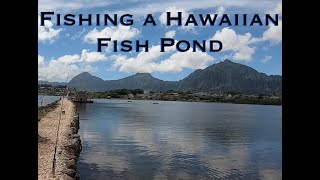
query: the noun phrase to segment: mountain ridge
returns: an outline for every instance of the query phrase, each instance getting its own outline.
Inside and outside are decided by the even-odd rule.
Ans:
[[[68,86],[79,90],[98,91],[103,91],[115,89],[140,89],[157,92],[162,91],[173,90],[197,92],[214,92],[237,91],[249,93],[269,93],[278,92],[281,90],[282,76],[278,75],[266,75],[265,73],[259,72],[253,68],[245,65],[233,62],[228,59],[209,66],[204,69],[198,69],[189,74],[187,77],[177,81],[166,81],[154,77],[149,73],[139,73],[116,80],[104,80],[98,77],[94,76],[87,72],[80,73],[71,80],[69,81]]]

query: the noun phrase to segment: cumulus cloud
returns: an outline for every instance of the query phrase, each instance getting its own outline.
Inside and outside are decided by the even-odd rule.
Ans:
[[[117,1],[113,1],[97,0],[80,0],[82,1],[76,0],[67,0],[69,1],[61,0],[42,0],[37,3],[39,3],[38,8],[39,6],[39,11],[54,11],[59,12],[69,10],[67,11],[72,11],[81,9],[85,9],[97,7],[105,7],[112,4],[117,3]]]
[[[42,66],[44,63],[44,57],[39,55],[38,56],[38,66]]]
[[[157,46],[153,46],[149,52],[140,52],[137,56],[133,58],[129,58],[125,56],[115,55],[110,58],[114,60],[112,67],[112,70],[118,70],[122,72],[149,72],[147,73],[156,72],[179,72],[183,70],[183,68],[198,69],[202,69],[208,66],[210,62],[214,61],[214,58],[208,54],[203,52],[194,52],[190,49],[189,51],[185,52],[175,52],[168,58],[159,62],[156,61],[165,54],[171,53],[177,50],[173,47],[168,48],[166,52],[160,52],[160,47],[158,44]]]
[[[277,44],[281,42],[282,40],[282,22],[281,18],[282,12],[282,2],[279,2],[273,9],[268,11],[267,13],[272,14],[279,14],[279,22],[277,26],[273,25],[275,24],[270,24],[267,30],[263,32],[262,36],[258,38],[254,38],[252,41],[253,43],[257,42],[268,41],[272,42],[273,44]]]
[[[169,31],[165,33],[165,38],[173,38],[175,36],[176,32],[177,31],[171,30],[173,31]]]
[[[194,0],[174,1],[170,1],[154,0],[156,1],[148,2],[147,4],[142,1],[140,3],[138,2],[131,6],[126,8],[121,8],[121,10],[115,10],[115,12],[119,14],[128,13],[134,14],[135,16],[144,15],[148,13],[155,13],[162,12],[166,9],[173,6],[178,7],[187,11],[197,10],[202,9],[210,9],[217,8],[221,6],[228,8],[240,8],[244,10],[249,13],[252,12],[266,12],[266,10],[273,8],[275,4],[276,4],[281,0],[265,0],[261,1],[251,0],[236,0],[220,1],[204,0],[198,1],[200,0]]]
[[[51,21],[45,20],[44,22],[44,26],[40,26],[40,17],[38,17],[38,41],[43,42],[48,42],[52,43],[53,42],[58,38],[60,33],[63,29],[62,28],[56,29],[53,28],[53,23]]]
[[[183,68],[198,69],[203,69],[207,67],[213,60],[214,62],[214,58],[208,54],[204,52],[194,52],[192,52],[191,48],[189,51],[185,52],[177,52],[172,55],[167,59],[160,62],[157,68],[159,72],[179,72],[183,70]]]
[[[156,45],[151,47],[148,52],[144,52],[144,51],[140,52],[136,57],[132,58],[128,58],[127,56],[119,55],[114,55],[110,58],[114,60],[112,67],[112,70],[117,70],[125,72],[153,72],[155,69],[155,65],[154,61],[158,60],[160,57],[172,52],[176,50],[175,46],[171,46],[167,48],[165,52],[160,52],[160,45]]]
[[[248,62],[252,60],[255,52],[255,49],[256,43],[260,42],[264,42],[268,41],[274,44],[276,44],[281,43],[282,39],[282,22],[280,19],[279,22],[278,26],[271,24],[269,28],[265,31],[263,33],[261,37],[253,37],[251,33],[248,32],[244,34],[239,34],[235,31],[229,27],[216,31],[216,33],[212,36],[211,40],[219,40],[221,41],[223,45],[222,52],[225,51],[231,51],[232,53],[232,58],[235,60]]]
[[[214,40],[219,40],[223,43],[223,47],[221,51],[231,51],[234,53],[232,58],[235,60],[243,61],[247,61],[247,62],[252,60],[252,57],[255,51],[255,47],[250,46],[251,40],[252,40],[252,36],[250,33],[246,33],[243,35],[238,34],[232,29],[228,27],[217,31],[213,36],[211,39]]]
[[[282,1],[280,1],[276,6],[276,7],[271,10],[267,11],[268,14],[279,14],[280,17],[282,14]]]
[[[83,51],[82,49],[81,59],[82,61],[92,63],[90,62],[95,62],[107,60],[107,56],[106,58],[105,54],[98,52],[89,52],[89,50],[85,49]]]
[[[68,81],[69,80],[78,74],[82,72],[94,72],[98,69],[90,64],[91,63],[107,60],[107,58],[104,54],[97,52],[90,52],[89,50],[85,49],[83,49],[81,55],[76,54],[72,55],[66,55],[47,61],[46,62],[43,56],[38,55],[38,79],[40,80],[57,81],[61,82],[65,82],[67,77],[68,75]],[[69,67],[70,67],[69,77],[68,73]]]
[[[215,14],[219,14],[220,15],[224,13],[225,12],[225,8],[223,6],[219,6],[216,11]]]
[[[100,32],[99,30],[95,28],[91,31],[87,33],[84,37],[84,41],[90,43],[94,44],[97,43],[97,38],[113,38],[110,40],[128,40],[133,38],[139,35],[140,33],[140,32],[137,28],[133,28],[129,26],[124,26],[120,25],[122,26],[112,27],[107,27],[103,29]]]
[[[178,17],[178,12],[181,12],[182,26],[181,26],[178,28],[190,32],[197,33],[193,24],[193,23],[188,24],[188,26],[184,26],[184,22],[186,22],[189,16],[189,14],[192,14],[192,12],[189,12],[183,9],[173,6],[168,8],[159,16],[159,20],[162,25],[167,25],[167,12],[171,12],[171,17]],[[175,26],[178,25],[178,21],[171,21],[171,26]]]
[[[260,62],[264,63],[269,62],[272,58],[272,56],[265,56],[263,60]]]
[[[278,26],[272,25],[274,24],[270,25],[270,26],[263,34],[261,39],[262,41],[266,41],[267,40],[272,42],[276,44],[281,42],[282,40],[282,22],[280,19],[279,22]]]
[[[58,58],[57,61],[67,64],[76,62],[80,62],[81,61],[81,57],[77,54],[73,54],[75,55],[65,55]]]

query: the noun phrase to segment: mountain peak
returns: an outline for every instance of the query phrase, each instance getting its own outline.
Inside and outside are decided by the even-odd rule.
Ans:
[[[137,73],[133,76],[137,76],[150,77],[154,77],[149,73],[141,73],[139,72]]]
[[[137,71],[136,75],[152,75],[150,73],[138,72]]]
[[[77,75],[78,76],[93,76],[88,72],[83,72]]]
[[[235,63],[231,61],[232,60],[226,59],[223,61],[220,62],[223,63]]]

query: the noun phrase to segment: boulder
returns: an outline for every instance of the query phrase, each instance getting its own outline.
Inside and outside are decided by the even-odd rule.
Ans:
[[[61,172],[73,178],[74,176],[75,178],[76,172],[74,169],[66,169]]]
[[[76,170],[76,161],[73,159],[69,159],[71,160],[68,160],[65,162],[66,166],[68,169],[72,169]]]
[[[63,180],[73,180],[75,179],[71,177],[66,174],[63,175]]]
[[[76,134],[72,134],[72,138],[80,138],[80,135]]]

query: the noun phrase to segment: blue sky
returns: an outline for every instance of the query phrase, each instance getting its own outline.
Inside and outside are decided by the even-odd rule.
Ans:
[[[184,78],[196,69],[202,69],[208,66],[226,59],[252,67],[260,72],[277,75],[282,75],[282,7],[281,0],[263,0],[257,2],[253,0],[239,0],[221,1],[205,0],[200,2],[196,0],[174,1],[155,0],[151,1],[133,0],[115,0],[111,1],[99,0],[67,1],[61,0],[39,0],[39,12],[53,11],[57,14],[106,14],[112,15],[116,13],[120,16],[127,13],[133,15],[134,24],[130,26],[57,26],[54,18],[50,21],[46,21],[44,26],[38,26],[38,79],[63,82],[68,81],[73,77],[82,72],[88,72],[105,80],[118,79],[140,72],[150,72],[154,77],[164,80],[179,80]],[[182,12],[183,20],[187,18],[189,14],[220,14],[217,16],[224,14],[246,14],[250,15],[260,14],[262,18],[265,13],[279,14],[279,26],[215,26],[181,27],[174,25],[169,27],[165,25],[165,14],[169,10],[173,15],[179,11]],[[218,39],[224,44],[221,52],[179,52],[174,48],[168,48],[167,53],[160,53],[159,45],[161,37],[169,37],[178,40],[203,40]],[[97,52],[96,37],[110,37],[114,40],[149,40],[149,52],[112,52],[111,48],[104,49],[101,53]],[[152,14],[158,26],[142,26],[144,19],[148,13]]]

